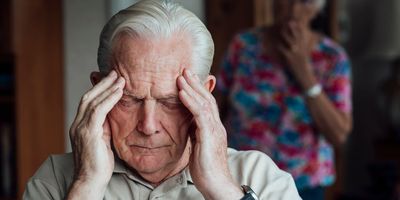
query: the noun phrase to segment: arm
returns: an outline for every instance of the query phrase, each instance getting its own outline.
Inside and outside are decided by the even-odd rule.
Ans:
[[[70,136],[73,150],[75,171],[74,169],[74,179],[67,195],[66,199],[103,199],[106,188],[108,183],[111,178],[114,166],[114,158],[110,143],[111,137],[109,126],[106,119],[107,114],[119,100],[122,96],[122,92],[125,82],[122,77],[118,78],[117,72],[113,71],[110,74],[97,84],[83,96],[79,106],[77,115],[70,129]]]
[[[258,196],[260,200],[276,199],[287,200],[296,200],[301,199],[297,191],[297,188],[291,175],[279,169],[275,163],[264,153],[257,151],[237,151],[230,148],[229,155],[230,166],[233,171],[241,172],[233,176],[244,185],[249,185]]]
[[[306,97],[306,102],[309,110],[317,128],[321,133],[323,133],[330,143],[337,147],[341,146],[346,140],[348,135],[352,128],[352,118],[350,113],[346,113],[336,108],[325,92],[322,91],[319,95],[313,98],[311,97]],[[314,75],[310,73],[310,75],[306,75],[304,74],[302,78],[305,79],[302,83],[302,88],[309,88],[318,83],[317,82]]]
[[[228,168],[227,143],[226,132],[220,120],[215,99],[210,93],[213,89],[215,85],[215,77],[209,76],[203,85],[197,76],[192,74],[186,69],[183,74],[177,81],[180,99],[192,114],[195,125],[194,134],[189,132],[192,143],[192,151],[189,166],[193,181],[196,187],[206,199],[239,199],[243,197],[243,193],[239,185],[234,180]]]
[[[324,91],[321,94],[313,98],[307,97],[306,101],[310,112],[313,119],[318,130],[323,133],[330,143],[339,148],[346,140],[352,128],[352,119],[351,114],[341,111],[335,107]]]
[[[328,97],[328,96],[323,90],[322,93],[314,98],[306,97],[306,102],[312,117],[319,132],[323,133],[330,143],[337,147],[344,143],[352,128],[352,121],[351,114],[339,110]],[[287,44],[279,47],[280,51],[288,65],[290,70],[300,85],[301,89],[305,91],[318,83],[314,74],[309,60],[310,54],[309,47],[306,41],[310,41],[312,33],[300,29],[297,25],[292,23],[282,35],[286,43]],[[304,39],[308,37],[308,40]]]

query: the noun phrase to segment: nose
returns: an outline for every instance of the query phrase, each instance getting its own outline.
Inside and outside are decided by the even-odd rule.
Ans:
[[[150,135],[160,133],[160,128],[161,128],[156,112],[156,104],[155,100],[145,100],[141,106],[143,106],[142,107],[139,112],[139,116],[140,115],[138,124],[137,128],[139,132],[146,135]]]

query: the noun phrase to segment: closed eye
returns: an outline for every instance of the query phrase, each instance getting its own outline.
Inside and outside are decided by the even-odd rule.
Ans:
[[[169,98],[167,99],[163,99],[158,101],[165,107],[172,110],[179,109],[185,106],[183,104],[180,100],[176,98]]]
[[[129,107],[140,104],[143,102],[143,99],[139,99],[134,97],[127,96],[123,96],[118,103],[123,106],[125,107]]]

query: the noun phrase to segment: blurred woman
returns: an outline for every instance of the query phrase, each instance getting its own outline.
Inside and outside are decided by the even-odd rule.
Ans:
[[[334,183],[335,177],[333,147],[339,147],[344,143],[352,127],[351,102],[350,64],[344,49],[326,36],[311,30],[310,25],[312,20],[324,6],[324,0],[273,0],[273,6],[275,24],[270,27],[258,27],[236,35],[232,41],[224,59],[223,65],[220,72],[218,85],[224,99],[220,102],[224,122],[227,128],[230,146],[240,149],[255,149],[260,150],[270,155],[280,168],[285,170],[292,174],[303,199],[323,199],[325,187]]]

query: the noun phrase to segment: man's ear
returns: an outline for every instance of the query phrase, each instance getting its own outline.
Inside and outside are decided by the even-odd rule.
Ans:
[[[91,72],[90,77],[91,82],[93,86],[94,86],[102,80],[103,76],[101,72]]]
[[[210,94],[213,91],[216,85],[216,80],[215,76],[211,75],[208,75],[205,82],[204,81],[204,86],[208,91],[209,89]]]

